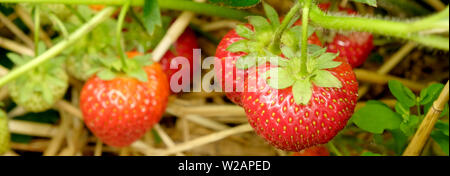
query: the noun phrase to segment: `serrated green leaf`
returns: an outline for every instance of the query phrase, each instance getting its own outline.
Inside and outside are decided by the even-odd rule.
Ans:
[[[263,3],[264,10],[266,14],[266,15],[272,24],[274,29],[280,26],[279,16],[276,10],[268,4],[264,2]]]
[[[46,76],[46,77],[48,81],[46,82],[52,84],[53,84],[58,87],[65,87],[68,83],[56,77],[49,75]]]
[[[317,63],[316,68],[320,70],[325,69],[335,68],[342,64],[341,62],[333,61],[338,55],[339,54],[333,53],[326,53],[321,55],[317,58],[316,63]]]
[[[430,135],[435,142],[438,143],[438,144],[443,151],[448,155],[449,155],[449,136],[444,134],[443,132],[434,130],[435,131],[432,131],[431,135]]]
[[[272,27],[268,21],[268,20],[263,17],[259,16],[249,16],[248,19],[250,24],[253,25],[254,28],[256,32],[262,32],[271,30]]]
[[[54,98],[52,93],[51,91],[46,84],[42,84],[41,87],[42,85],[41,94],[42,92],[42,96],[44,100],[45,101],[49,104],[53,104],[53,98]]]
[[[158,2],[157,0],[145,0],[144,2],[143,13],[143,17],[144,25],[147,31],[150,35],[154,33],[155,29],[156,26],[160,27],[162,26],[162,22],[161,15],[159,7]]]
[[[388,83],[389,88],[392,94],[396,97],[398,101],[405,105],[409,108],[415,105],[416,103],[416,98],[414,94],[410,89],[405,86],[400,82],[396,80],[390,80]]]
[[[307,105],[309,102],[312,96],[312,84],[307,80],[297,80],[294,84],[292,88],[292,91],[295,102],[300,105],[300,104]]]
[[[139,68],[141,69],[134,69],[130,71],[127,72],[128,75],[132,77],[137,79],[142,82],[148,82],[148,79],[147,74],[143,68]]]
[[[267,84],[271,87],[277,89],[283,89],[287,88],[291,86],[295,83],[295,81],[291,76],[291,75],[286,69],[279,67],[275,68],[273,68],[269,70],[265,73],[266,77]]]
[[[428,87],[424,89],[420,92],[420,104],[423,105],[427,104],[433,101],[438,97],[440,92],[441,92],[444,87],[444,85],[442,84],[433,84]]]
[[[250,7],[255,5],[259,3],[261,1],[259,0],[209,0],[210,2],[219,4],[220,5],[235,7]]]
[[[235,31],[236,29],[236,33],[240,36],[248,39],[252,38],[252,36],[254,33],[252,30],[247,27],[243,25],[237,25]]]
[[[370,6],[377,7],[377,1],[375,0],[350,0],[352,1],[366,4]]]
[[[116,76],[117,75],[113,72],[107,69],[104,69],[99,72],[97,74],[98,77],[103,80],[111,80],[115,78]]]
[[[308,47],[308,53],[310,53],[310,57],[314,58],[319,56],[325,53],[327,49],[328,48],[323,48],[319,46],[315,45],[313,45],[309,44]]]
[[[414,133],[416,129],[418,124],[419,124],[419,117],[415,115],[410,115],[408,119],[410,119],[406,122],[402,122],[400,125],[400,130],[407,136],[412,136]]]
[[[228,46],[227,51],[235,53],[236,52],[243,52],[248,53],[249,51],[248,44],[248,40],[240,40],[236,42],[235,42]]]
[[[402,115],[404,115],[409,116],[410,114],[410,109],[401,103],[401,102],[397,102],[395,106],[395,108],[396,112]]]
[[[250,54],[246,56],[243,56],[237,59],[236,63],[236,67],[239,69],[247,69],[252,67],[256,65],[257,63],[257,57],[255,55],[251,54]]]
[[[322,70],[317,70],[314,75],[315,75],[312,79],[312,80],[314,83],[316,85],[320,87],[332,87],[341,88],[342,86],[342,84],[340,80],[333,75],[328,71]]]
[[[387,106],[373,103],[368,104],[355,112],[352,117],[355,124],[360,128],[366,131],[377,134],[381,134],[385,130],[394,130],[399,128],[402,121],[400,115],[394,112],[390,109]]]

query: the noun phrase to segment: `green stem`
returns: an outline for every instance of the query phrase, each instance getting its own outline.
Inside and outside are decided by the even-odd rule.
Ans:
[[[333,142],[334,141],[331,141],[327,143],[329,149],[335,154],[337,155],[335,156],[343,156],[341,152],[337,149]]]
[[[40,24],[40,10],[39,5],[35,5],[34,14],[34,44],[35,56],[38,56],[39,54],[39,48],[38,50],[39,40]]]
[[[301,53],[301,73],[302,75],[306,75],[308,71],[307,70],[307,61],[308,57],[307,53],[308,39],[308,32],[309,16],[310,8],[312,3],[311,0],[306,0],[306,2],[303,8],[302,21],[302,34]]]
[[[11,81],[15,79],[28,71],[33,69],[44,62],[49,60],[49,59],[53,58],[62,52],[62,51],[71,46],[79,39],[84,36],[88,33],[99,24],[110,17],[117,8],[112,7],[108,7],[103,10],[73,33],[65,40],[62,41],[55,45],[51,48],[39,56],[32,60],[26,64],[14,69],[8,74],[5,76],[0,78],[0,87]]]
[[[245,21],[245,17],[254,15],[254,14],[244,11],[223,7],[218,6],[206,3],[199,3],[191,1],[185,0],[158,0],[158,3],[161,8],[176,10],[182,10],[191,11],[200,14],[215,16],[234,19]],[[127,0],[2,0],[2,3],[50,3],[67,4],[90,5],[96,5],[100,4],[105,5],[111,5],[120,6],[124,4]],[[131,6],[143,6],[145,0],[134,0],[131,2]]]
[[[301,7],[301,4],[298,0],[296,3],[290,10],[283,20],[280,26],[279,26],[275,32],[274,36],[271,43],[269,47],[269,50],[273,52],[274,54],[278,54],[281,53],[280,44],[282,35],[287,28],[294,17],[296,15],[297,15]]]
[[[76,15],[79,20],[83,23],[87,22],[86,21],[86,19],[77,11],[79,10],[77,10],[70,5],[67,5],[66,3],[65,7],[67,7],[72,13]]]
[[[449,39],[447,38],[435,35],[422,35],[414,33],[409,32],[412,23],[404,22],[389,21],[387,20],[366,18],[350,16],[333,16],[326,14],[320,10],[316,5],[311,8],[310,18],[314,23],[322,27],[330,29],[342,30],[355,31],[364,31],[387,36],[391,36],[415,41],[421,44],[445,50],[449,50]]]
[[[122,45],[122,35],[123,23],[129,8],[130,8],[131,0],[128,0],[123,6],[121,10],[119,15],[118,22],[116,30],[116,41],[117,47],[121,61],[123,66],[126,67],[126,60],[127,58],[125,54],[124,49]]]

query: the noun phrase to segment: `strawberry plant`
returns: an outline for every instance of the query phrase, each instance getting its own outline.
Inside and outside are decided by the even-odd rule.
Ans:
[[[46,156],[53,155],[252,155],[337,156],[448,155],[448,61],[449,39],[448,2],[437,0],[424,1],[364,0],[337,1],[321,0],[194,0],[110,0],[106,1],[70,0],[0,0],[0,56],[6,59],[0,59],[0,101],[5,102],[5,110],[0,111],[0,154],[19,155],[38,153]],[[181,85],[183,94],[178,94]]]

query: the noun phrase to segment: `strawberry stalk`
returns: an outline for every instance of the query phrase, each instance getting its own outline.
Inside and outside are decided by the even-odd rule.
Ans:
[[[119,54],[123,67],[126,67],[126,59],[127,57],[124,51],[124,48],[123,48],[121,39],[123,23],[127,12],[130,6],[131,2],[131,0],[127,0],[125,4],[123,6],[120,12],[117,26],[116,30],[117,46]]]
[[[303,76],[307,74],[307,49],[308,41],[307,43],[308,37],[308,28],[309,16],[309,12],[312,2],[311,4],[311,0],[306,0],[305,6],[303,7],[302,22],[302,34],[301,53],[301,70],[300,72],[302,75]]]
[[[35,56],[37,56],[39,55],[38,50],[39,37],[40,25],[40,10],[39,5],[35,5],[34,12],[34,46]]]
[[[280,46],[281,38],[284,32],[289,26],[289,25],[294,17],[295,16],[297,15],[301,7],[301,4],[298,0],[296,3],[290,10],[283,20],[281,24],[277,29],[275,32],[274,36],[271,43],[269,47],[270,51],[271,51],[275,54],[280,54],[281,52]]]

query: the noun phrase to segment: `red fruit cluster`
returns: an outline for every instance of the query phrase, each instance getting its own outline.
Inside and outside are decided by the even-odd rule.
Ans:
[[[126,76],[119,76],[111,80],[103,80],[96,76],[94,76],[87,81],[84,86],[81,93],[80,107],[83,113],[85,123],[92,132],[105,143],[112,146],[121,147],[127,146],[141,137],[155,124],[161,119],[168,101],[169,87],[166,76],[158,63],[153,63],[152,65],[144,67],[148,77],[148,82],[142,82],[134,78]],[[128,53],[130,58],[140,54],[136,52]]]

